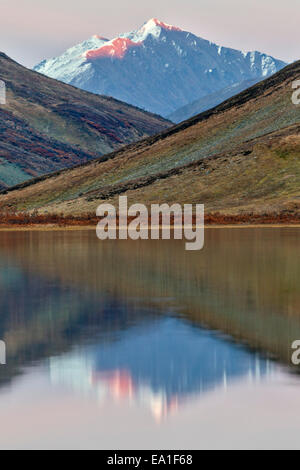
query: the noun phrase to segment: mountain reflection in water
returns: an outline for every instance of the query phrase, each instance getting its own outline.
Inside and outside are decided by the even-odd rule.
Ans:
[[[93,420],[94,415],[106,416],[106,429],[100,419],[94,425],[95,447],[99,447],[97,437],[101,433],[103,446],[134,448],[133,444],[138,438],[143,449],[150,433],[153,444],[158,437],[157,429],[161,429],[163,441],[173,447],[176,434],[177,448],[189,448],[192,441],[198,449],[198,440],[180,420],[185,411],[198,408],[198,415],[190,415],[189,427],[201,430],[204,441],[207,434],[205,427],[200,429],[199,403],[214,403],[211,408],[202,409],[201,416],[218,403],[218,414],[234,415],[238,427],[244,415],[265,427],[269,425],[271,416],[279,422],[285,417],[276,394],[293,400],[300,384],[297,368],[291,369],[291,343],[300,337],[300,244],[299,229],[211,229],[207,230],[205,249],[200,252],[186,252],[181,241],[99,242],[94,231],[64,232],[0,233],[0,339],[5,340],[7,348],[7,365],[0,368],[0,414],[6,433],[0,437],[4,443],[10,423],[18,423],[20,448],[29,437],[43,447],[46,443],[38,429],[46,430],[48,421],[54,420],[55,430],[49,434],[54,447],[60,446],[57,429],[67,429],[61,440],[62,445],[73,433],[72,418],[76,410],[84,430],[67,443],[71,448],[89,437],[90,421],[84,426],[85,420]],[[263,407],[250,397],[258,387],[266,387]],[[125,413],[128,432],[113,437],[121,425],[120,413]],[[28,436],[25,417],[29,413],[36,424]],[[40,408],[33,402],[23,406],[24,392],[38,400]],[[217,425],[223,425],[211,411],[211,429],[215,434]],[[166,430],[172,418],[178,420],[171,433]],[[207,446],[214,445],[215,437],[208,438]],[[268,386],[275,388],[269,400]],[[222,394],[227,397],[227,402],[218,400]],[[51,414],[51,406],[58,409],[57,414]],[[238,399],[240,413],[234,407]],[[131,418],[136,422],[135,427],[130,425]],[[93,447],[88,439],[84,445]],[[63,414],[70,405],[67,417]],[[156,428],[151,427],[148,417]]]
[[[86,347],[63,356],[50,359],[51,383],[70,386],[76,392],[95,395],[102,404],[105,400],[124,401],[133,401],[150,409],[154,417],[159,421],[170,413],[174,413],[181,404],[212,389],[220,387],[225,389],[232,381],[245,377],[249,380],[259,380],[272,371],[272,365],[269,360],[260,358],[259,354],[253,354],[242,348],[227,341],[208,331],[193,327],[179,319],[170,317],[155,321],[147,326],[137,326],[121,333],[116,341]]]

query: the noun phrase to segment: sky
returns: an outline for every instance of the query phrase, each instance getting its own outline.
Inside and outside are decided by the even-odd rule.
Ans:
[[[0,32],[0,50],[27,67],[31,67],[45,58],[56,56],[68,48],[96,34],[112,39],[121,33],[136,29],[149,19],[154,17],[221,45],[242,50],[256,50],[270,54],[277,58],[290,62],[299,59],[299,25],[300,15],[299,0],[150,0],[117,0],[111,1],[95,0],[0,0],[1,27]]]

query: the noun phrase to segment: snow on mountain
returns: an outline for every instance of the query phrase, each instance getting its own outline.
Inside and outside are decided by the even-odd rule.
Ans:
[[[96,36],[70,49],[59,57],[45,60],[35,67],[36,71],[94,93],[108,95],[137,106],[164,116],[169,115],[179,108],[224,88],[246,80],[264,78],[278,71],[287,64],[257,51],[245,53],[240,51],[220,46],[156,19],[151,19],[138,30],[123,34],[116,38],[109,40]]]
[[[85,54],[88,51],[96,50],[107,43],[109,40],[95,34],[94,36],[80,44],[77,45],[69,49],[59,57],[43,61],[34,69],[50,77],[58,79],[66,83],[71,83],[73,79],[77,77],[79,69],[87,74],[91,64],[86,61]]]

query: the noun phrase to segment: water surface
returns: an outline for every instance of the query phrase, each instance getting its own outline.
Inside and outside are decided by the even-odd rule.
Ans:
[[[140,242],[118,241],[100,242],[93,231],[71,232],[0,232],[0,339],[5,339],[7,346],[7,366],[0,366],[0,448],[200,449],[219,448],[299,448],[300,413],[298,368],[290,365],[292,340],[300,339],[300,262],[300,230],[296,228],[268,229],[236,229],[207,229],[205,249],[200,252],[186,252],[181,241],[148,241]]]

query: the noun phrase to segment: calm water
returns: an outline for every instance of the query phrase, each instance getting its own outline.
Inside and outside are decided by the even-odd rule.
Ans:
[[[100,242],[93,231],[33,233],[0,232],[0,336],[7,344],[7,365],[0,368],[0,448],[203,449],[218,448],[300,448],[300,368],[290,365],[291,343],[300,337],[300,228],[265,229],[207,229],[205,250],[198,252],[186,252],[180,241]]]

